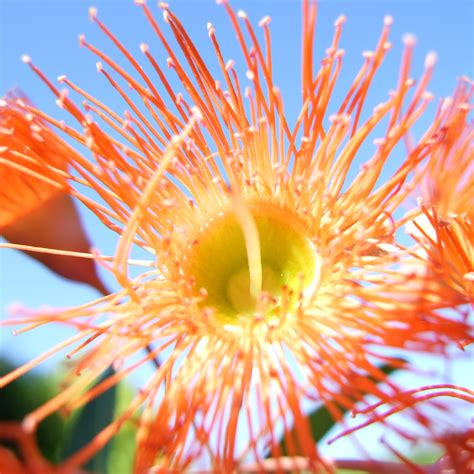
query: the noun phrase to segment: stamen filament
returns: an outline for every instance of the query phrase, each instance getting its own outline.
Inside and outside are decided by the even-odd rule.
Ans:
[[[249,272],[250,286],[249,290],[252,297],[256,299],[262,288],[262,267],[260,241],[257,226],[253,217],[250,211],[242,199],[232,193],[232,199],[233,211],[242,230],[244,237],[247,254]]]
[[[102,261],[113,262],[114,258],[113,256],[97,255],[90,253],[79,252],[64,250],[40,247],[18,244],[4,243],[0,243],[0,248],[5,248],[25,251],[30,252],[35,252],[48,254],[82,258],[104,260]],[[152,267],[156,265],[153,261],[149,261],[136,259],[128,259],[128,265]]]

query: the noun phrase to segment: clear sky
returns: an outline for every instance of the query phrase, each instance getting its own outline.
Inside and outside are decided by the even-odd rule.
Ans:
[[[336,93],[339,98],[345,93],[362,61],[361,52],[375,48],[385,13],[395,17],[391,37],[393,48],[377,76],[369,98],[372,106],[386,99],[388,90],[395,88],[402,49],[402,35],[407,32],[414,33],[418,39],[414,60],[413,76],[418,77],[422,70],[424,57],[429,50],[438,52],[438,62],[430,90],[437,98],[450,95],[460,75],[474,76],[474,2],[470,0],[400,0],[392,1],[370,0],[327,0],[319,3],[316,42],[316,57],[320,59],[331,40],[334,20],[341,14],[347,15],[341,45],[346,51],[343,69]],[[57,117],[66,118],[55,105],[54,98],[42,83],[19,59],[26,52],[53,80],[64,73],[76,83],[99,97],[121,114],[126,108],[104,78],[96,72],[94,56],[78,45],[78,34],[85,33],[89,41],[114,55],[120,61],[120,56],[95,25],[88,21],[89,0],[0,0],[0,96],[15,86],[21,88],[39,107]],[[93,290],[60,279],[31,259],[18,252],[0,250],[0,312],[4,313],[11,303],[19,302],[32,309],[46,304],[53,307],[72,305],[87,301],[96,296]],[[271,29],[274,52],[274,76],[276,84],[281,88],[290,122],[297,116],[300,105],[300,39],[301,29],[300,2],[288,0],[235,1],[231,2],[235,9],[244,9],[255,24],[267,13],[272,17]],[[212,60],[212,67],[217,71],[206,27],[208,20],[214,24],[226,59],[233,58],[244,82],[245,70],[229,21],[222,7],[216,6],[213,0],[170,0],[171,7],[180,18],[205,58]],[[98,8],[99,16],[123,41],[132,53],[141,58],[139,44],[145,41],[162,61],[166,56],[140,10],[131,0],[99,0],[92,3]],[[48,338],[61,339],[61,332],[51,327],[13,338],[3,330],[0,350],[23,362],[51,345]],[[117,237],[104,229],[95,217],[81,209],[93,245],[106,254],[113,254]],[[154,1],[148,1],[160,21],[161,14]],[[111,288],[116,285],[110,277],[105,276]]]

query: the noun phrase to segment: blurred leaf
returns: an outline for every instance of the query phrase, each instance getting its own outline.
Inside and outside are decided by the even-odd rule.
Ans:
[[[317,443],[333,428],[336,423],[330,412],[326,406],[324,404],[316,410],[308,415],[313,439]],[[333,401],[334,405],[338,407],[340,411],[343,415],[349,411],[369,393],[361,393],[360,397],[354,398],[352,400],[353,402],[351,406],[347,407],[342,406],[334,400]],[[379,367],[382,372],[388,376],[400,368],[398,367],[394,367],[387,364]],[[280,442],[280,446],[283,454],[287,453],[286,443],[283,437]],[[385,380],[376,381],[371,377],[367,377],[373,381],[379,383],[383,382]],[[399,359],[402,364],[406,361]],[[268,452],[266,456],[270,456]]]
[[[127,421],[122,426],[120,430],[114,437],[110,447],[107,472],[111,474],[122,472],[133,472],[133,465],[136,447],[136,438],[137,430],[136,425],[131,422]],[[132,388],[124,383],[120,383],[117,387],[116,407],[115,412],[115,418],[119,416],[123,411],[127,409],[134,395]]]
[[[430,448],[421,448],[415,449],[411,452],[408,453],[408,458],[412,461],[417,464],[424,465],[430,465],[436,463],[444,454],[442,449],[438,446],[433,446]]]
[[[31,373],[31,371],[0,390],[0,421],[18,421],[56,395],[58,390],[58,384],[55,376]],[[59,414],[55,413],[46,418],[39,426],[37,433],[37,443],[44,457],[54,463],[59,463],[62,449],[65,427],[65,421]],[[14,364],[6,359],[0,357],[0,375],[4,375],[17,368]],[[13,445],[6,443],[5,444],[14,449]]]
[[[64,457],[71,455],[87,444],[103,429],[113,421],[115,413],[116,395],[116,385],[109,389],[92,400],[79,412],[71,424],[66,445],[64,452]],[[107,443],[84,467],[85,470],[101,474],[105,473],[107,469],[108,458],[110,450],[110,443]],[[97,383],[99,383],[115,373],[110,367],[102,376]]]

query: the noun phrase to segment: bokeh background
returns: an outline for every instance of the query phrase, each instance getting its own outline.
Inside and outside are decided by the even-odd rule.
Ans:
[[[474,78],[474,3],[470,0],[403,0],[391,1],[369,0],[328,0],[319,2],[315,51],[318,62],[331,41],[334,21],[341,13],[347,16],[341,43],[346,52],[343,67],[334,97],[334,104],[340,103],[362,61],[361,51],[374,49],[382,27],[384,15],[389,14],[394,17],[391,39],[393,46],[376,77],[369,96],[367,110],[386,99],[388,91],[396,87],[403,43],[402,36],[406,33],[414,33],[418,39],[412,72],[415,79],[422,73],[425,54],[433,49],[438,55],[438,63],[429,90],[438,98],[451,95],[458,77],[466,75]],[[53,96],[45,86],[20,60],[21,54],[28,53],[52,80],[64,73],[74,82],[95,95],[120,114],[127,108],[103,76],[98,74],[95,67],[96,57],[78,44],[78,35],[83,32],[89,41],[112,55],[119,64],[126,64],[111,43],[88,18],[89,1],[0,0],[0,96],[15,88],[21,88],[36,105],[55,117],[73,121],[57,107]],[[20,305],[31,308],[72,306],[98,297],[95,290],[63,280],[21,252],[1,249],[0,254],[0,314],[5,317]],[[275,83],[281,88],[289,123],[295,122],[300,106],[300,58],[301,12],[300,1],[284,0],[231,1],[235,9],[244,9],[255,24],[268,13],[271,17]],[[234,58],[244,84],[246,69],[228,18],[223,7],[216,6],[213,0],[170,0],[171,8],[178,15],[205,58],[209,60],[215,73],[219,70],[206,30],[207,21],[213,23],[226,59]],[[132,54],[141,59],[139,43],[149,43],[152,52],[163,65],[166,54],[140,10],[131,0],[99,0],[94,2],[100,17],[120,38]],[[13,338],[10,329],[1,328],[0,357],[6,357],[17,365],[37,355],[68,334],[64,328],[46,327]],[[106,255],[113,255],[117,237],[101,225],[91,213],[79,206],[83,221],[93,245]],[[473,358],[453,363],[449,371],[453,379],[468,384],[467,375]],[[61,370],[64,353],[42,364],[37,370],[41,373],[53,374]],[[436,106],[435,100],[425,116],[413,131],[418,134],[427,126]],[[441,367],[427,356],[422,363],[436,371]],[[109,288],[116,288],[116,283],[109,274],[101,273]],[[394,156],[389,167],[394,168],[403,160],[402,151],[399,156]],[[161,22],[161,13],[153,0],[149,4]],[[340,452],[347,449],[340,444],[327,452]],[[370,145],[366,152],[361,161],[369,157]],[[134,383],[140,383],[141,374],[137,374]]]

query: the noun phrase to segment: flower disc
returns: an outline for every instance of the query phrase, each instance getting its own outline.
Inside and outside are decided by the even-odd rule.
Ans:
[[[207,297],[204,301],[204,306],[214,309],[218,315],[224,318],[227,322],[239,315],[253,314],[257,309],[257,300],[250,291],[250,280],[248,254],[243,230],[233,212],[229,211],[221,214],[210,220],[201,230],[188,255],[189,270],[196,280],[196,288],[205,290]],[[270,296],[269,300],[278,301],[284,288],[294,295],[293,300],[303,292],[311,289],[317,282],[318,265],[319,259],[314,247],[305,230],[303,224],[287,211],[271,206],[256,205],[249,208],[257,228],[260,247],[262,284],[260,296]]]

